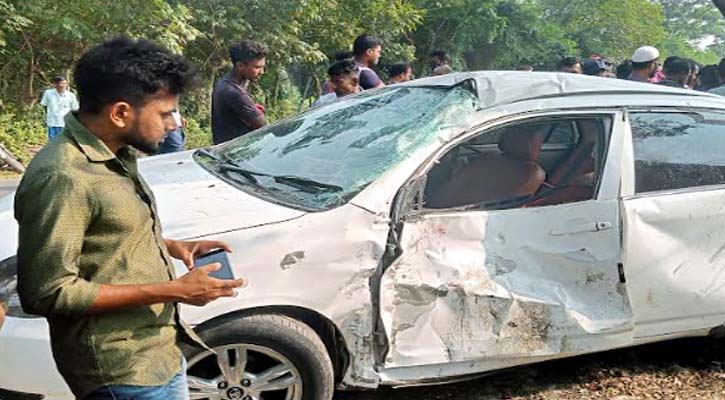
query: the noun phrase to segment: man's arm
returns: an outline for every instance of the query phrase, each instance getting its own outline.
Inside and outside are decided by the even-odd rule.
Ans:
[[[15,201],[15,215],[19,226],[18,267],[18,293],[25,312],[42,315],[55,314],[71,314],[83,312],[90,307],[101,285],[80,278],[78,264],[86,230],[90,223],[93,213],[93,203],[88,195],[88,189],[77,180],[62,172],[49,171],[40,176],[26,177],[27,181],[20,184]]]
[[[267,123],[265,116],[255,105],[254,101],[248,93],[244,92],[238,95],[230,96],[226,96],[229,106],[236,117],[240,120],[252,130],[255,130],[266,125]]]
[[[45,90],[42,95],[40,102],[40,105],[47,107],[49,102],[48,96],[48,92],[49,91]]]
[[[230,297],[235,295],[234,289],[240,287],[243,283],[243,279],[229,280],[220,280],[207,275],[221,267],[218,263],[197,268],[180,278],[175,280],[156,284],[142,285],[101,285],[97,295],[86,313],[102,313],[132,307],[143,306],[160,303],[178,302],[200,306],[204,305],[220,297]]]

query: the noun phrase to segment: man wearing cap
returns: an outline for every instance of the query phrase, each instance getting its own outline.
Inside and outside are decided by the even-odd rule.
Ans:
[[[631,59],[632,61],[632,71],[627,80],[649,83],[651,78],[654,76],[658,68],[658,61],[660,54],[657,48],[650,46],[644,46],[637,49],[634,53]]]

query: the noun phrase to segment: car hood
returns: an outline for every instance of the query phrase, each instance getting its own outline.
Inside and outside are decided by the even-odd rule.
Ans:
[[[305,212],[281,206],[248,194],[222,181],[207,171],[194,161],[192,151],[151,157],[139,159],[139,170],[151,188],[155,196],[165,236],[177,239],[186,239],[234,230],[243,229],[285,221],[303,216]]]

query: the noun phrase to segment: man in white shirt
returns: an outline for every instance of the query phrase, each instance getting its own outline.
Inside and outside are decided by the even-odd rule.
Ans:
[[[68,90],[67,80],[61,76],[53,78],[54,87],[46,90],[43,94],[40,104],[46,108],[46,123],[48,131],[48,138],[51,139],[61,133],[65,125],[64,118],[67,113],[71,111],[77,111],[79,108],[79,104],[74,93]]]

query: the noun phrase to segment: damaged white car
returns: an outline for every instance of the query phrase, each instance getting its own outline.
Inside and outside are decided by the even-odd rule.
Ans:
[[[679,337],[707,335],[720,329],[725,317],[725,98],[696,92],[600,78],[547,73],[483,72],[442,76],[366,92],[267,127],[226,144],[202,150],[144,159],[140,169],[156,195],[166,237],[178,239],[206,238],[227,241],[235,250],[229,257],[235,274],[249,280],[239,297],[221,299],[201,308],[182,305],[181,315],[217,352],[187,353],[192,399],[330,400],[334,388],[370,388],[439,382],[534,362]],[[15,291],[16,226],[12,214],[12,195],[0,200],[0,300],[9,305],[9,316],[0,334],[0,398],[8,391],[39,394],[51,399],[71,398],[53,364],[44,319],[22,314]]]

